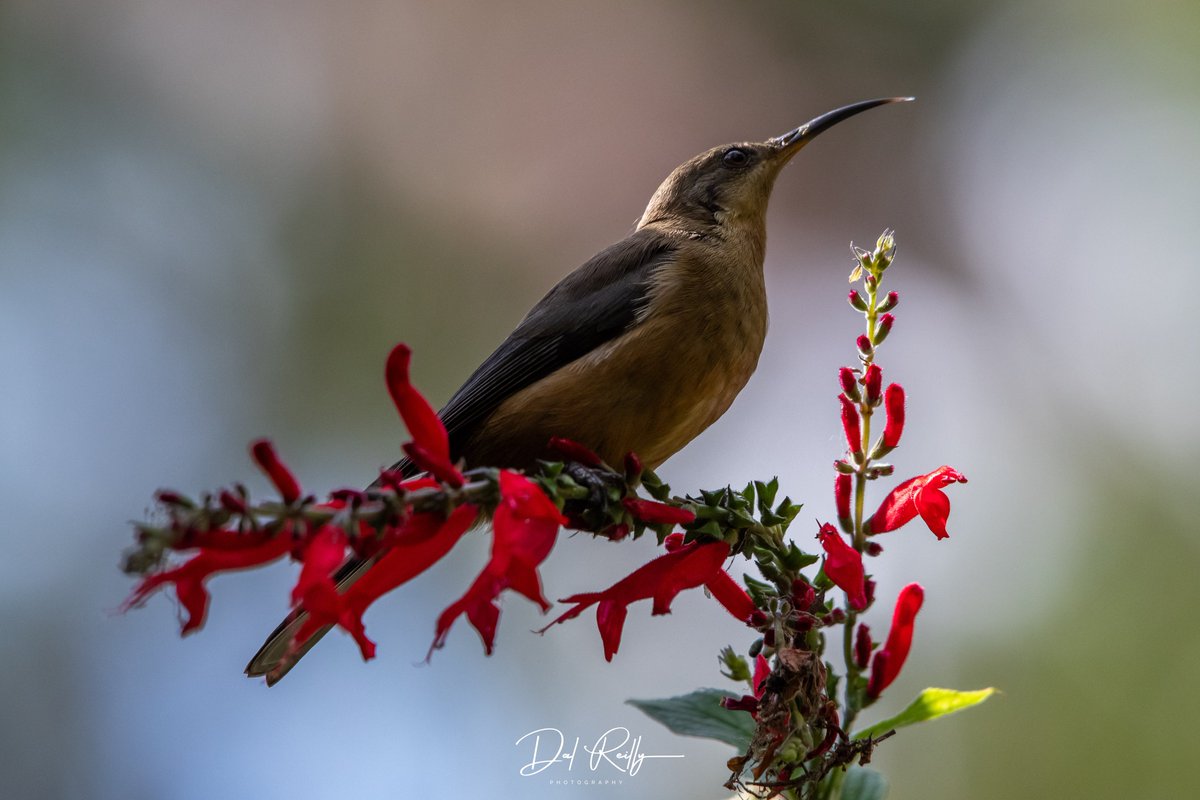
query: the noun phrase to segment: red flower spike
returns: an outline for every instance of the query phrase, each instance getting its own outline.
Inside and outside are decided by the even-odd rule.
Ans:
[[[851,368],[845,367],[840,367],[838,375],[840,385],[844,394],[854,402],[858,402],[860,398],[856,373]]]
[[[395,533],[393,546],[356,582],[343,595],[307,594],[302,603],[311,616],[297,633],[290,648],[295,653],[313,634],[326,625],[337,623],[354,637],[365,661],[375,656],[375,644],[366,637],[362,617],[368,607],[382,596],[422,573],[448,553],[461,537],[474,523],[479,513],[476,506],[465,504],[458,507],[443,522],[434,514],[418,514],[408,517]]]
[[[487,654],[491,655],[500,612],[494,601],[502,591],[510,588],[538,604],[544,613],[551,605],[543,596],[537,568],[549,554],[555,542],[559,527],[567,522],[553,502],[536,484],[520,474],[502,469],[499,476],[500,500],[493,519],[493,540],[490,560],[463,596],[444,610],[437,620],[435,638],[428,655],[442,646],[454,621],[464,613],[481,636]]]
[[[284,531],[265,542],[235,549],[201,549],[199,553],[179,566],[148,576],[142,580],[121,607],[122,612],[141,604],[156,590],[168,583],[174,585],[177,597],[187,615],[181,626],[181,636],[203,626],[209,599],[204,583],[210,576],[219,572],[258,566],[280,558],[288,552],[292,544],[290,534]]]
[[[679,507],[654,501],[631,497],[627,497],[622,500],[623,506],[638,520],[650,525],[681,524],[689,523],[695,520],[695,512]]]
[[[877,511],[866,523],[866,533],[877,534],[892,531],[901,527],[919,514],[938,539],[947,538],[946,524],[950,510],[949,498],[940,490],[954,483],[966,483],[967,479],[950,466],[943,466],[927,474],[913,478],[897,486],[884,500]]]
[[[453,465],[450,457],[448,433],[434,409],[410,382],[409,368],[411,359],[411,350],[405,344],[398,344],[389,355],[385,370],[387,386],[393,401],[412,438],[411,453],[408,446],[404,449],[414,463],[454,487],[461,486],[463,481],[461,474]]]
[[[278,457],[271,442],[265,438],[252,442],[251,451],[254,460],[272,482],[286,503],[295,503],[301,496],[302,492],[299,484],[291,472]]]
[[[896,603],[891,627],[885,644],[874,656],[867,692],[868,697],[875,699],[893,682],[900,672],[911,648],[915,619],[922,605],[924,597],[923,587],[913,582],[902,589]]]
[[[593,605],[597,605],[597,621],[603,644],[606,661],[611,661],[618,650],[628,605],[638,600],[653,599],[652,615],[669,614],[671,602],[682,590],[702,586],[715,578],[729,552],[729,545],[723,541],[691,542],[651,561],[603,591],[575,595],[565,598],[560,602],[577,604],[545,627],[542,632],[552,626],[574,618]]]
[[[860,624],[857,631],[854,646],[854,662],[859,669],[865,669],[869,663],[872,650],[872,641],[870,635],[870,628],[865,624]]]
[[[882,369],[876,364],[873,363],[867,366],[864,376],[864,382],[867,400],[871,406],[877,406],[881,400],[881,385]]]
[[[835,479],[835,499],[836,513],[839,521],[851,519],[851,510],[850,506],[852,485],[853,482],[850,474],[842,473],[838,473]]]
[[[865,575],[861,555],[846,543],[831,524],[823,524],[817,537],[826,553],[823,570],[833,583],[846,592],[851,607],[856,610],[860,610],[868,606],[865,591]]]
[[[563,437],[552,437],[549,441],[549,450],[569,461],[573,461],[588,467],[600,467],[603,463],[599,455],[580,443]]]
[[[884,393],[884,403],[886,411],[886,424],[882,439],[882,445],[889,450],[898,446],[903,430],[905,419],[905,394],[903,388],[899,384],[893,383],[888,385]]]
[[[857,454],[862,452],[860,419],[859,412],[855,404],[843,394],[838,396],[842,406],[841,420],[850,452]]]

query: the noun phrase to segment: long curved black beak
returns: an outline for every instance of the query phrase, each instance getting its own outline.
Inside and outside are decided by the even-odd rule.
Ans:
[[[862,101],[836,109],[821,115],[798,127],[780,136],[769,139],[768,143],[776,145],[789,157],[822,132],[845,120],[862,112],[879,106],[893,103],[914,101],[915,97],[893,97]]]

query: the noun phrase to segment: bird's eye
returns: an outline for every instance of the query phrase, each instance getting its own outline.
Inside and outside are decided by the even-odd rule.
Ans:
[[[724,164],[731,167],[742,167],[747,165],[750,160],[750,155],[744,150],[737,148],[732,148],[724,153],[723,160]]]

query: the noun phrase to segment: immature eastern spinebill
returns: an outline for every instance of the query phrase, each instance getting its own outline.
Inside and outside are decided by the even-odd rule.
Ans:
[[[658,466],[724,414],[756,368],[768,325],[763,269],[768,198],[780,170],[814,137],[843,120],[877,106],[912,99],[896,97],[858,102],[822,115],[776,138],[718,146],[685,161],[660,184],[632,234],[594,256],[556,285],[438,412],[448,431],[452,456],[471,466],[529,467],[546,452],[552,436],[584,443],[612,465],[633,450],[650,469]],[[299,657],[282,658],[304,615],[295,611],[271,636],[247,666],[247,674],[276,682]],[[369,568],[371,562],[349,561],[338,575],[342,590]],[[402,461],[397,468],[411,473],[412,466]],[[319,634],[307,642],[302,653],[318,641]]]

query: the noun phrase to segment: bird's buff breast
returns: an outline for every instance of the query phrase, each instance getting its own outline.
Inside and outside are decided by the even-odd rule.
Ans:
[[[487,421],[466,451],[468,463],[530,466],[535,458],[545,457],[544,444],[553,436],[567,437],[594,449],[608,464],[619,465],[627,452],[635,451],[649,467],[656,467],[702,432],[727,410],[756,367],[766,331],[766,314],[748,314],[744,301],[724,307],[709,305],[702,317],[682,307],[651,315],[630,331],[507,399]]]

